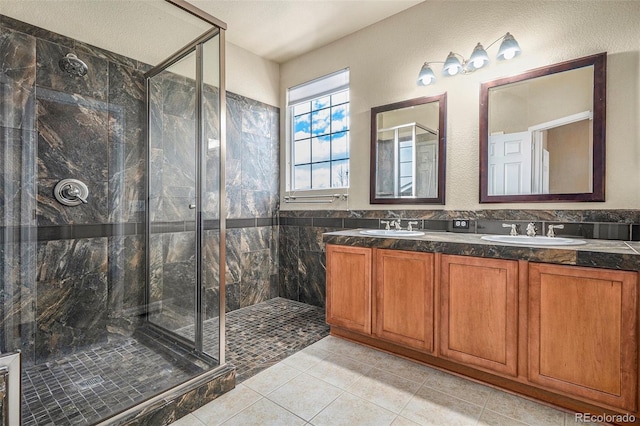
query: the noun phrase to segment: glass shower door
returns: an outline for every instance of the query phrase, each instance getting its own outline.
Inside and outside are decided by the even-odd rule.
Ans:
[[[224,257],[224,234],[220,229],[222,154],[221,107],[224,103],[224,92],[220,88],[220,34],[210,33],[176,55],[176,59],[167,61],[167,65],[156,71],[148,78],[149,149],[148,262],[147,322],[150,327],[200,354],[208,355],[220,363],[220,342],[223,335],[220,330],[224,325],[220,305],[224,298],[221,283],[221,264]]]
[[[153,324],[187,338],[191,342],[195,341],[196,283],[196,148],[197,139],[195,49],[187,56],[159,73],[149,80],[150,120],[149,135],[149,228],[148,320]]]

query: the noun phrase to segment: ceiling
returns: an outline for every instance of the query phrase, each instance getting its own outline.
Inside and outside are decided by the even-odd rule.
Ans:
[[[424,0],[187,0],[192,4],[228,24],[226,36],[228,41],[255,54],[278,63],[282,63],[302,54],[323,46],[422,2]]]
[[[164,0],[0,0],[0,13],[72,38],[151,64],[159,63],[210,28],[209,24],[184,12]],[[325,45],[422,2],[424,0],[187,0],[192,4],[227,24],[227,41],[259,56],[280,63]]]

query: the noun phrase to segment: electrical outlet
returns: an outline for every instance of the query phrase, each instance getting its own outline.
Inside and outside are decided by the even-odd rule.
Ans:
[[[465,219],[454,219],[453,222],[453,229],[469,229],[469,220]]]

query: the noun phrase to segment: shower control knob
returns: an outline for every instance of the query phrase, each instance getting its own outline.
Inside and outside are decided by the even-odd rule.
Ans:
[[[54,195],[57,201],[66,206],[77,206],[81,204],[87,204],[88,190],[87,186],[82,182],[76,179],[63,179],[54,187]]]

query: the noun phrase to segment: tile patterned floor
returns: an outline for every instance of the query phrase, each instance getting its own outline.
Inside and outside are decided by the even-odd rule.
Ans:
[[[329,327],[325,324],[325,309],[282,298],[275,298],[268,301],[228,313],[226,325],[227,344],[226,351],[227,362],[236,367],[237,384],[321,339],[329,334]],[[205,347],[210,344],[217,348],[217,343],[212,337],[216,333],[206,333],[209,324],[205,324]]]
[[[66,356],[53,361],[24,368],[22,374],[22,420],[23,426],[44,425],[82,425],[95,423],[106,416],[127,408],[162,391],[168,383],[178,384],[203,371],[199,368],[192,365],[176,365],[151,348],[131,337],[123,340],[89,348],[82,352]]]
[[[95,423],[106,415],[119,411],[160,392],[169,383],[177,384],[193,376],[202,370],[188,364],[176,366],[152,348],[133,338],[128,338],[121,341],[107,343],[43,364],[23,368],[23,426],[46,425],[83,425]],[[231,312],[227,316],[227,361],[236,366],[238,383],[275,364],[279,361],[328,335],[328,328],[324,320],[324,309],[281,298],[276,299]],[[205,323],[205,346],[215,353],[218,346],[217,319]]]
[[[513,426],[524,425],[557,426],[574,425],[574,415],[391,355],[334,337],[328,336],[239,384],[235,389],[175,422],[172,426],[253,425],[259,426],[280,425],[328,425],[332,426],[385,425],[403,426],[418,425],[480,425]]]

